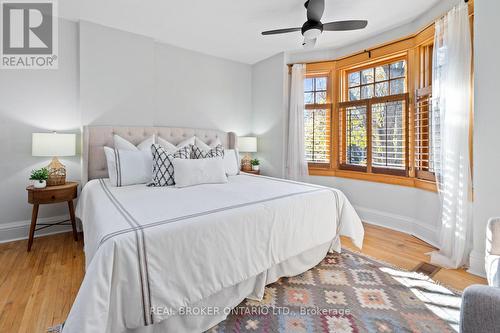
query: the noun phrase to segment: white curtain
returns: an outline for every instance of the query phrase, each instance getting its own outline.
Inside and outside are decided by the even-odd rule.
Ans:
[[[305,157],[304,119],[304,89],[305,65],[299,64],[294,64],[292,67],[291,81],[290,86],[290,96],[288,122],[289,120],[288,132],[286,170],[286,175],[288,179],[297,180],[304,180],[304,177],[308,175],[308,166]]]
[[[469,138],[469,134],[471,99],[471,44],[468,9],[467,3],[462,2],[435,23],[435,36],[434,43],[432,92],[433,96],[433,109],[432,133],[440,133],[432,138],[432,149],[439,192],[442,205],[441,216],[441,226],[439,242],[440,250],[431,254],[431,262],[447,268],[457,268],[468,264],[468,258],[471,248],[472,237],[471,194],[471,180]]]

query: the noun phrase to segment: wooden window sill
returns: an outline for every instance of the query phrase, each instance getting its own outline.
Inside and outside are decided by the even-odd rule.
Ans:
[[[369,173],[345,170],[318,168],[309,167],[309,176],[326,176],[337,177],[361,180],[402,186],[413,187],[433,192],[437,192],[437,188],[434,182],[422,180],[414,178],[381,174]]]

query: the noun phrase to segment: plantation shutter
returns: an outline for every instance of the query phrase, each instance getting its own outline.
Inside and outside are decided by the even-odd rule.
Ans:
[[[439,138],[439,116],[432,111],[432,87],[428,86],[428,87],[416,90],[415,115],[415,161],[416,177],[424,180],[435,181],[435,172],[436,162],[433,155],[436,149],[437,151],[440,147]]]

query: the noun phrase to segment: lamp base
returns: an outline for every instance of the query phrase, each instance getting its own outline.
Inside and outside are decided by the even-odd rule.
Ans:
[[[49,172],[49,175],[47,181],[47,186],[51,186],[64,185],[66,182],[66,170],[64,165],[59,161],[57,157],[54,157],[51,162],[48,166],[47,168]]]
[[[251,158],[250,154],[247,153],[243,158],[241,161],[241,170],[244,171],[251,171],[252,169],[251,163]]]

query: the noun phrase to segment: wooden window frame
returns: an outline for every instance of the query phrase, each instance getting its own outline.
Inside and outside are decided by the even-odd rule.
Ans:
[[[376,62],[370,62],[369,64],[358,66],[354,66],[346,70],[342,71],[342,80],[343,84],[342,101],[349,102],[359,101],[357,100],[349,101],[349,89],[360,87],[360,101],[361,99],[361,89],[363,86],[374,85],[374,88],[376,83],[380,83],[387,82],[389,85],[389,92],[390,90],[390,85],[391,81],[392,81],[404,78],[405,80],[405,86],[406,90],[405,93],[408,92],[408,57],[406,53],[399,56],[394,57],[390,57]],[[360,76],[360,85],[349,87],[348,79],[349,75],[355,72],[361,72],[368,69],[372,69],[372,67],[375,72],[375,68],[396,63],[401,61],[405,61],[406,65],[406,71],[404,76],[392,79],[390,77],[389,79],[377,82],[374,76],[374,82],[367,84],[362,84]],[[372,98],[379,98],[374,95]],[[385,96],[380,96],[380,98],[387,97]]]
[[[415,178],[414,159],[415,130],[412,126],[414,119],[414,112],[415,90],[419,85],[420,81],[417,48],[433,39],[434,31],[434,25],[428,27],[419,33],[404,39],[378,47],[368,51],[332,61],[326,62],[306,64],[307,73],[313,73],[319,69],[324,73],[329,70],[332,93],[331,98],[332,102],[331,119],[331,140],[330,165],[309,163],[309,174],[315,176],[331,176],[413,187],[431,191],[438,191],[434,181]],[[340,164],[340,154],[342,141],[339,124],[340,108],[341,103],[346,103],[348,90],[346,89],[348,85],[346,73],[365,69],[399,61],[406,60],[406,82],[405,125],[406,177],[398,174],[391,174],[391,170],[386,173],[370,172],[353,168],[343,168]],[[382,101],[392,98],[390,95],[385,97],[373,97]],[[355,102],[366,103],[366,101],[360,100]]]
[[[392,176],[408,177],[409,163],[409,93],[404,93],[402,94],[392,95],[381,97],[374,97],[369,99],[344,102],[338,104],[338,109],[343,109],[354,106],[365,106],[366,110],[366,119],[367,153],[367,161],[366,166],[362,166],[339,163],[339,169],[368,173],[369,174],[380,174]],[[404,165],[404,169],[396,169],[373,166],[372,159],[372,107],[374,104],[378,104],[403,101],[404,103],[403,117],[404,133],[404,156],[405,160]],[[343,144],[339,149],[339,154],[342,154],[342,158],[339,158],[342,162],[347,153]],[[346,123],[345,117],[344,116],[340,122],[340,119],[337,128],[344,128]],[[342,136],[345,137],[345,130],[342,130]],[[346,139],[342,139],[341,143],[344,143]]]

